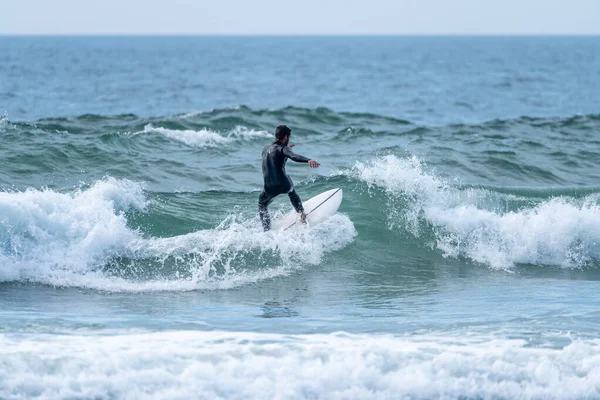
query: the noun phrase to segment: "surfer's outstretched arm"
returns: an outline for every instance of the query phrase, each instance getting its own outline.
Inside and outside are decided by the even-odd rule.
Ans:
[[[297,162],[302,162],[307,163],[311,160],[310,159],[301,155],[296,154],[287,146],[283,146],[282,150],[285,157],[289,158],[294,161]]]
[[[290,146],[284,146],[283,148],[283,152],[284,156],[296,162],[302,162],[307,163],[309,164],[311,168],[317,168],[320,164],[317,162],[304,156],[293,153],[289,147]]]

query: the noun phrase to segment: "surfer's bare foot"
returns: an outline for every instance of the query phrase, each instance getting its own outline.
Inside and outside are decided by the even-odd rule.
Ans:
[[[301,215],[300,219],[301,223],[306,224],[306,220],[307,216],[305,213],[301,213]]]

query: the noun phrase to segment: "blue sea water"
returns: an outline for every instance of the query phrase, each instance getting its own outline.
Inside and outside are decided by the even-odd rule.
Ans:
[[[600,172],[600,39],[596,37],[0,37],[0,194],[0,399],[85,399],[156,398],[175,399],[593,399],[600,398]],[[279,234],[261,232],[256,205],[262,182],[260,152],[280,123],[290,125],[297,152],[322,162],[319,170],[288,162],[288,169],[303,200],[336,186],[345,190],[340,213],[322,224]],[[287,198],[277,199],[270,209],[277,215],[291,209]]]

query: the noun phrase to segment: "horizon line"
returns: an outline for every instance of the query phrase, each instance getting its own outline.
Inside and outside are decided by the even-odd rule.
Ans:
[[[0,37],[596,37],[600,36],[600,32],[596,33],[517,33],[519,32],[512,33],[508,32],[504,33],[119,33],[121,32],[113,33],[4,33],[0,32]]]

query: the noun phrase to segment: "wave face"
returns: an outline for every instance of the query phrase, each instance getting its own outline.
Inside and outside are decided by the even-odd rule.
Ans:
[[[327,254],[350,245],[357,234],[355,223],[362,227],[376,221],[383,221],[362,240],[370,241],[374,237],[387,237],[389,251],[395,252],[396,244],[410,245],[412,253],[468,260],[488,268],[511,270],[517,267],[531,265],[568,268],[597,267],[600,260],[600,224],[599,191],[514,190],[457,185],[428,171],[426,165],[416,156],[405,158],[387,155],[356,163],[350,168],[335,171],[328,177],[316,178],[298,185],[300,192],[310,187],[315,193],[336,185],[345,189],[346,199],[353,212],[338,215],[313,229],[302,229],[291,232],[281,241],[275,233],[262,233],[255,209],[257,192],[237,193],[214,191],[194,193],[164,193],[148,191],[143,184],[123,179],[107,178],[67,192],[34,189],[0,192],[0,243],[2,250],[0,281],[9,282],[20,281],[118,291],[224,289],[285,275],[301,268],[320,264]],[[287,208],[285,199],[272,209],[276,217]],[[217,204],[238,204],[219,212]],[[351,253],[342,256],[341,263],[352,262]],[[202,219],[215,222],[197,224]]]

